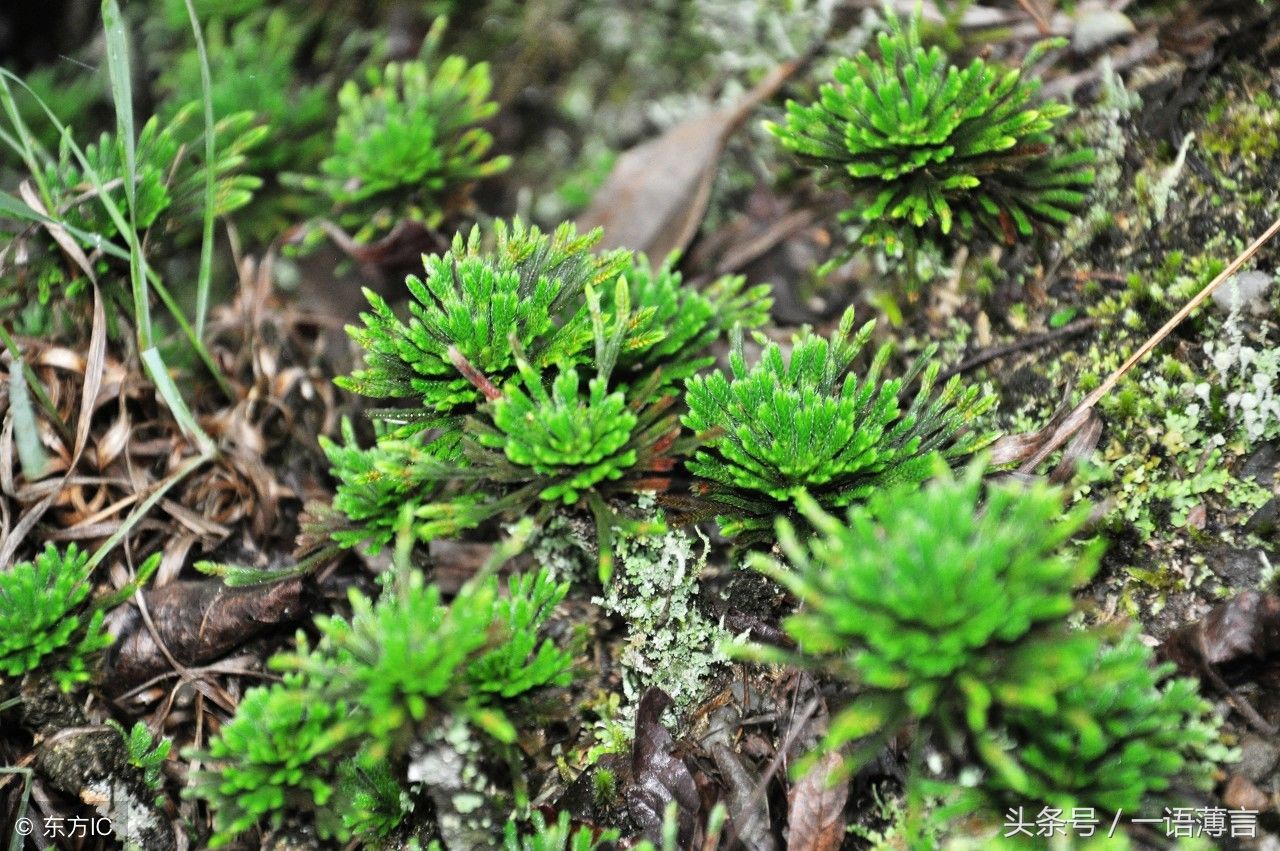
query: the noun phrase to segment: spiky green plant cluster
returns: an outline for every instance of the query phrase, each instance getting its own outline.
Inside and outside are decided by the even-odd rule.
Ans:
[[[747,288],[742,277],[722,277],[701,293],[686,286],[667,263],[654,270],[646,257],[624,250],[590,253],[601,233],[580,234],[567,222],[548,234],[519,222],[495,221],[491,236],[474,227],[466,237],[457,233],[448,252],[424,257],[425,275],[408,277],[409,319],[400,319],[384,298],[366,289],[371,311],[360,316],[365,327],[348,330],[365,351],[365,367],[338,381],[340,386],[364,396],[421,400],[422,411],[379,412],[385,420],[407,419],[412,430],[429,426],[453,429],[484,400],[484,393],[460,366],[463,362],[498,386],[516,376],[518,356],[540,371],[559,364],[583,365],[593,358],[595,338],[586,292],[590,286],[602,295],[602,318],[610,335],[617,330],[617,281],[627,281],[626,297],[632,309],[617,357],[617,377],[629,383],[660,373],[659,386],[666,386],[710,363],[709,344],[736,323],[752,329],[765,322],[770,304],[767,285]]]
[[[1174,782],[1203,791],[1212,786],[1212,765],[1204,755],[1222,751],[1216,724],[1210,721],[1210,707],[1191,678],[1169,679],[1173,665],[1155,665],[1152,650],[1143,644],[1135,631],[1130,631],[1122,640],[1097,652],[1085,674],[1059,694],[1055,710],[1012,709],[1003,720],[1017,742],[1021,772],[1012,783],[997,775],[993,780],[1007,802],[1027,798],[1069,808],[1094,806],[1111,812],[1136,811],[1154,799],[1170,800]]]
[[[768,311],[766,287],[745,288],[743,278],[723,277],[702,294],[686,287],[668,264],[656,269],[626,250],[591,255],[598,233],[581,236],[567,223],[548,235],[518,223],[495,225],[496,247],[485,252],[478,228],[464,241],[460,234],[447,254],[425,258],[426,276],[409,278],[409,320],[399,318],[385,300],[369,292],[372,311],[362,316],[364,327],[350,331],[366,352],[365,367],[339,383],[364,395],[421,400],[420,408],[375,411],[382,424],[374,448],[359,450],[349,429],[346,446],[324,443],[340,484],[335,504],[351,523],[333,533],[340,543],[381,548],[392,539],[402,505],[413,504],[420,539],[455,534],[495,516],[548,510],[554,505],[590,508],[605,539],[620,519],[605,502],[613,492],[659,488],[685,446],[675,417],[673,381],[710,363],[709,346],[733,323],[760,324]],[[601,547],[603,573],[611,555]]]
[[[211,801],[215,833],[210,842],[211,848],[226,844],[236,835],[250,829],[265,817],[278,827],[291,810],[314,810],[317,833],[323,838],[340,835],[343,828],[338,808],[327,806],[333,794],[337,760],[331,755],[354,731],[347,719],[349,708],[343,701],[318,700],[301,676],[289,676],[281,684],[250,689],[240,701],[235,717],[221,729],[202,756],[217,763],[215,770],[193,777],[190,795]]]
[[[613,528],[638,529],[608,504],[611,495],[661,489],[678,456],[687,451],[688,439],[682,438],[677,417],[669,411],[675,395],[661,390],[657,371],[643,385],[613,389],[612,373],[631,324],[626,282],[620,279],[615,284],[615,313],[609,337],[605,336],[606,319],[593,290],[586,291],[596,339],[596,372],[583,395],[578,367],[556,364],[549,392],[544,383],[548,379],[520,357],[517,361],[518,376],[499,389],[463,361],[461,367],[490,399],[465,421],[455,460],[437,460],[427,455],[403,474],[433,483],[432,500],[416,509],[414,530],[421,540],[454,535],[500,514],[514,518],[530,512],[545,522],[555,506],[589,509],[596,522],[601,580],[607,582],[613,568],[612,536]],[[413,451],[392,441],[392,457],[403,457]],[[380,475],[394,474],[394,469],[374,467]]]
[[[466,238],[457,233],[448,252],[424,257],[425,276],[409,276],[405,283],[411,297],[408,322],[399,318],[384,298],[366,289],[371,311],[360,315],[365,327],[348,330],[364,350],[365,367],[337,381],[338,385],[367,397],[420,399],[422,411],[387,411],[385,419],[406,418],[414,429],[430,426],[453,430],[484,400],[484,394],[458,365],[462,360],[497,384],[515,376],[517,353],[521,351],[534,368],[581,360],[592,339],[584,289],[615,280],[625,265],[625,253],[590,254],[599,234],[578,235],[569,223],[547,235],[518,221],[494,223],[492,250],[484,250],[482,230],[474,227]]]
[[[851,746],[842,770],[853,771],[908,724],[916,724],[921,742],[931,741],[961,762],[982,769],[980,792],[964,792],[961,797],[1070,807],[1133,808],[1180,773],[1206,778],[1215,733],[1206,718],[1207,707],[1188,680],[1157,686],[1169,671],[1151,666],[1150,654],[1132,637],[1112,647],[1100,633],[1067,628],[1074,592],[1097,571],[1100,545],[1087,545],[1073,553],[1064,547],[1086,520],[1087,507],[1064,514],[1060,490],[1043,485],[993,484],[983,489],[981,465],[975,464],[958,481],[946,471],[923,489],[907,486],[881,491],[842,520],[823,512],[812,499],[801,498],[801,511],[820,533],[802,541],[788,520],[778,521],[779,540],[788,564],[758,555],[752,565],[782,583],[803,605],[783,626],[799,648],[790,658],[850,683],[853,699],[832,720],[820,751]]]
[[[552,480],[537,496],[545,500],[561,500],[566,504],[576,503],[581,492],[606,479],[617,479],[636,462],[636,449],[627,445],[639,419],[628,408],[625,395],[621,391],[609,392],[605,378],[591,378],[587,397],[580,394],[580,379],[576,369],[561,370],[555,377],[549,394],[540,376],[526,366],[521,372],[521,382],[509,382],[502,396],[495,401],[492,419],[495,430],[478,434],[480,445],[501,450],[510,462]]]
[[[786,567],[761,556],[752,565],[777,579],[806,606],[786,621],[785,630],[797,639],[801,653],[856,681],[864,693],[832,725],[831,746],[870,733],[893,731],[908,718],[969,728],[974,734],[987,734],[991,704],[1052,706],[1055,679],[1072,660],[1082,674],[1085,664],[1069,636],[1056,629],[1049,640],[1034,640],[1049,626],[1058,626],[1074,607],[1072,592],[1096,572],[1099,552],[1096,546],[1077,559],[1056,552],[1085,519],[1079,511],[1055,523],[1062,514],[1061,496],[1046,487],[1022,493],[1017,486],[991,486],[985,506],[981,505],[981,466],[974,465],[960,481],[942,480],[917,491],[908,486],[877,491],[865,504],[849,509],[847,523],[827,514],[807,495],[800,498],[801,513],[821,534],[801,540],[789,520],[779,520],[777,536],[790,564]]]
[[[73,543],[62,553],[51,543],[31,562],[19,562],[7,571],[0,571],[0,678],[15,678],[44,667],[65,692],[75,684],[90,680],[89,657],[110,644],[112,639],[103,629],[103,610],[86,611],[85,603],[90,592],[88,556]]]
[[[617,365],[628,381],[641,380],[658,372],[661,386],[676,385],[714,363],[715,359],[708,349],[727,330],[737,325],[749,329],[758,328],[768,322],[771,303],[768,285],[747,287],[743,276],[723,276],[699,291],[685,285],[679,272],[672,268],[673,257],[654,268],[644,254],[634,254],[618,274],[627,281],[629,302],[637,308]],[[617,314],[616,290],[604,286],[601,293],[607,314]]]
[[[400,512],[405,505],[419,506],[435,497],[441,489],[445,467],[437,455],[427,449],[421,436],[399,437],[380,427],[375,447],[360,448],[352,423],[345,419],[341,425],[343,440],[341,444],[321,437],[320,442],[332,466],[331,471],[339,483],[332,504],[337,513],[330,520],[330,534],[337,543],[345,547],[367,546],[370,552],[378,552],[393,539],[399,527]]]
[[[187,239],[197,233],[203,206],[206,166],[203,160],[203,145],[193,144],[202,132],[197,104],[191,102],[165,123],[153,115],[138,133],[136,155],[136,222],[140,231],[157,227]],[[105,186],[117,208],[127,210],[123,182],[127,168],[125,148],[113,134],[102,134],[98,142],[84,146],[86,163],[79,163],[66,144],[60,146],[58,158],[47,157],[42,185],[57,210],[64,210],[64,221],[76,231],[111,239],[119,231],[97,194],[97,185]],[[241,173],[249,151],[261,144],[267,128],[253,125],[254,115],[241,112],[222,119],[215,126],[217,158],[213,165],[215,215],[224,216],[247,205],[262,182],[257,176]],[[86,248],[98,247],[86,240]]]
[[[730,358],[731,377],[717,370],[687,381],[685,426],[711,437],[687,464],[690,470],[705,480],[698,489],[723,512],[719,519],[726,536],[742,535],[745,543],[770,532],[776,512],[791,512],[800,489],[826,509],[852,504],[898,481],[920,482],[932,473],[934,452],[953,462],[980,448],[989,438],[972,430],[972,422],[995,401],[975,387],[965,388],[956,377],[935,393],[938,367],[933,346],[922,353],[900,379],[880,379],[891,349],[882,346],[862,377],[850,371],[853,361],[865,347],[875,326],[872,320],[853,333],[854,314],[850,308],[829,340],[805,331],[794,337],[789,359],[777,343],[767,342],[757,363],[747,366],[741,336],[735,338]],[[912,404],[903,410],[898,395],[919,380]]]
[[[478,125],[496,112],[497,104],[488,100],[491,84],[487,62],[470,65],[462,56],[450,56],[438,62],[433,59],[443,33],[444,19],[439,19],[424,44],[420,58],[368,69],[364,87],[349,79],[338,92],[339,116],[334,130],[330,155],[320,163],[321,176],[294,179],[300,186],[322,194],[341,212],[340,220],[358,227],[355,239],[366,242],[404,217],[436,225],[451,200],[450,196],[469,183],[506,171],[510,164],[509,156],[488,157],[494,137]]]
[[[340,809],[344,826],[353,836],[371,839],[382,839],[392,832],[413,809],[412,798],[393,773],[388,762],[371,762],[366,759],[355,758],[343,762],[339,767],[335,796],[342,805]]]
[[[863,200],[843,216],[865,224],[864,239],[889,245],[914,244],[914,230],[968,237],[978,225],[1005,241],[1032,234],[1034,224],[1065,224],[1093,179],[1091,150],[1062,153],[1053,136],[1055,125],[1070,109],[1062,103],[1034,103],[1040,82],[1023,75],[1046,45],[1034,49],[1019,69],[1001,70],[976,57],[964,70],[952,65],[941,49],[922,47],[916,18],[905,27],[888,11],[889,30],[878,37],[879,58],[864,53],[836,64],[833,82],[822,86],[819,100],[809,105],[788,101],[785,122],[767,126],[786,148],[835,173]]]
[[[376,602],[353,590],[351,617],[323,616],[315,620],[319,638],[313,647],[300,633],[298,652],[277,657],[272,665],[287,672],[283,683],[249,690],[232,718],[199,757],[214,762],[214,768],[195,777],[188,794],[210,801],[215,823],[214,846],[224,844],[265,818],[278,826],[290,811],[311,812],[320,836],[344,838],[383,834],[394,827],[395,813],[408,811],[392,788],[401,781],[380,775],[388,762],[402,769],[410,745],[448,718],[463,718],[504,745],[515,741],[515,729],[505,712],[517,698],[543,686],[568,684],[571,658],[537,633],[569,586],[552,581],[546,571],[512,580],[504,596],[493,577],[470,584],[446,605],[437,586],[425,584],[420,571],[400,572]]]

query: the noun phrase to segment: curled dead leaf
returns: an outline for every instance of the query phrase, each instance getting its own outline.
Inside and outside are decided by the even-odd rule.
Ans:
[[[677,807],[679,845],[687,849],[693,837],[701,804],[696,783],[687,765],[674,752],[674,740],[661,722],[661,715],[671,703],[671,697],[660,688],[651,687],[642,696],[637,712],[632,757],[632,775],[623,790],[623,799],[634,823],[650,841],[661,842],[664,813],[673,801]]]
[[[118,638],[106,658],[104,683],[111,693],[120,694],[151,678],[171,670],[170,655],[180,664],[190,666],[205,664],[226,655],[238,646],[270,630],[295,622],[305,615],[302,580],[291,579],[270,585],[233,588],[214,580],[173,582],[163,587],[147,591],[143,595],[155,632],[148,627],[136,606],[123,606],[116,612],[123,612],[112,628]]]

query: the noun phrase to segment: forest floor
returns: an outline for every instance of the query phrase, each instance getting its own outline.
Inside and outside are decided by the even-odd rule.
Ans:
[[[659,257],[680,249],[685,280],[697,285],[729,272],[774,287],[770,338],[785,341],[803,324],[828,334],[848,305],[877,322],[875,341],[896,343],[894,369],[936,342],[944,371],[987,386],[1000,399],[981,425],[1023,439],[1008,466],[1015,476],[1049,478],[1094,507],[1089,529],[1108,541],[1100,573],[1082,594],[1081,624],[1141,623],[1144,640],[1200,683],[1224,721],[1224,743],[1237,751],[1199,806],[1258,810],[1257,834],[1235,847],[1280,849],[1280,264],[1280,237],[1267,243],[1085,412],[1075,408],[1280,218],[1280,10],[1254,1],[1099,4],[1045,12],[1041,27],[1025,9],[1064,5],[1039,1],[968,5],[955,32],[956,47],[1016,60],[1044,33],[1071,40],[1039,61],[1048,95],[1074,103],[1066,140],[1095,151],[1098,179],[1087,206],[1057,240],[947,247],[928,287],[904,281],[870,252],[814,275],[844,244],[833,214],[846,200],[791,169],[758,126],[814,86],[809,65],[771,78],[787,51],[761,43],[757,56],[725,36],[692,90],[659,64],[678,51],[639,23],[625,63],[591,70],[589,45],[561,4],[529,3],[510,29],[545,34],[506,67],[492,54],[499,114],[490,122],[500,151],[515,154],[515,167],[477,187],[470,212],[606,225],[606,238]],[[335,487],[316,436],[337,437],[343,417],[359,422],[367,404],[333,386],[360,358],[344,329],[365,305],[361,285],[394,300],[421,253],[442,251],[453,229],[408,227],[374,246],[330,245],[301,258],[274,241],[255,239],[229,263],[204,336],[234,389],[232,405],[208,387],[191,404],[220,452],[204,456],[139,369],[136,351],[101,345],[112,317],[84,314],[94,331],[78,340],[32,340],[23,353],[77,434],[59,435],[59,489],[25,481],[8,419],[0,443],[4,560],[50,541],[95,547],[118,532],[121,556],[104,560],[99,590],[124,588],[145,555],[163,553],[149,588],[113,612],[103,679],[76,703],[47,680],[22,683],[21,707],[0,721],[0,765],[35,770],[34,793],[23,792],[24,773],[0,774],[0,833],[14,825],[21,797],[44,819],[92,815],[102,783],[138,787],[109,718],[143,722],[174,743],[157,803],[143,787],[127,792],[156,824],[134,837],[146,847],[183,847],[200,811],[179,793],[191,766],[180,755],[270,674],[265,664],[318,614],[344,611],[351,587],[373,595],[390,559],[344,553],[310,573],[264,586],[229,587],[193,569],[197,560],[287,570],[310,503],[330,501]],[[671,738],[705,801],[726,801],[745,848],[827,847],[784,843],[798,812],[834,807],[852,827],[837,848],[872,848],[895,823],[905,753],[891,746],[834,804],[822,789],[789,785],[780,764],[825,721],[813,698],[832,694],[805,673],[725,661],[713,645],[725,634],[773,635],[791,603],[776,585],[735,563],[727,542],[708,525],[622,564],[638,587],[654,574],[687,576],[659,592],[697,612],[688,619],[627,626],[626,606],[603,591],[570,597],[547,628],[552,637],[572,639],[585,675],[541,704],[543,725],[520,738],[532,803],[592,825],[627,823],[626,800],[601,794],[603,783],[632,783],[636,741]],[[425,546],[420,559],[445,594],[456,592],[493,553],[495,541],[479,535]],[[512,564],[592,562],[591,524],[574,516],[547,531]],[[613,75],[630,89],[578,107],[573,122],[548,116],[565,80]],[[812,68],[866,40],[860,3],[836,4]],[[665,201],[637,201],[607,175],[627,164],[657,182]],[[305,824],[286,823],[264,834],[261,847],[306,848],[318,842]],[[688,667],[644,667],[660,641],[692,647]],[[1044,457],[1033,457],[1074,408],[1077,430]],[[640,698],[654,684],[675,697],[676,711],[656,712]],[[89,384],[103,389],[82,424],[71,415]],[[1162,825],[1132,834],[1140,846],[1167,847]],[[172,280],[196,267],[187,253],[165,270]],[[105,837],[62,847],[113,847]]]

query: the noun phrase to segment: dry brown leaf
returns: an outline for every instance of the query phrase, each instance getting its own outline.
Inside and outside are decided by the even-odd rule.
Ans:
[[[659,688],[651,686],[642,696],[637,712],[632,758],[632,774],[623,791],[623,798],[632,819],[649,840],[661,842],[663,817],[667,806],[674,801],[678,809],[680,848],[688,847],[696,827],[696,819],[701,803],[695,781],[687,765],[674,751],[674,740],[661,722],[662,713],[671,702],[671,697]]]
[[[792,785],[788,794],[788,851],[835,851],[841,846],[844,836],[844,810],[848,800],[849,784],[847,778],[833,785],[831,781],[834,773],[840,769],[844,754],[841,750],[829,750],[816,760],[808,772]],[[814,712],[795,717],[786,733],[791,741],[793,755],[813,750],[825,734],[830,717],[824,702],[815,703]],[[815,688],[809,675],[802,675],[798,681],[800,688]]]
[[[735,105],[683,121],[661,135],[623,153],[587,211],[576,222],[582,230],[604,227],[601,249],[624,247],[644,252],[657,261],[667,257],[672,251],[683,250],[694,237],[703,219],[722,154],[731,136],[742,126],[755,108],[780,88],[804,63],[800,58],[780,65]]]
[[[301,579],[291,579],[266,586],[228,587],[218,580],[180,581],[147,591],[143,596],[159,639],[177,661],[188,666],[204,664],[224,656],[245,642],[264,632],[296,621],[305,614]],[[118,694],[172,668],[165,653],[157,643],[136,607],[130,606],[121,617],[117,640],[109,652],[104,680],[110,692]]]
[[[788,796],[788,851],[835,851],[840,848],[845,832],[844,810],[848,799],[849,786],[846,781],[833,786],[829,782],[831,775],[841,766],[842,756],[838,751],[829,751],[823,755],[803,777],[793,785]]]
[[[80,411],[75,434],[75,447],[63,477],[63,484],[69,478],[80,458],[88,441],[95,401],[98,396],[105,367],[106,351],[106,324],[101,292],[95,282],[92,286],[93,297],[92,327],[82,389]],[[52,493],[24,513],[0,545],[0,566],[11,564],[18,547],[58,496]]]
[[[1201,620],[1182,626],[1166,639],[1161,652],[1187,673],[1200,673],[1205,665],[1218,666],[1244,662],[1267,662],[1274,665],[1280,652],[1280,597],[1249,590],[1215,607]]]

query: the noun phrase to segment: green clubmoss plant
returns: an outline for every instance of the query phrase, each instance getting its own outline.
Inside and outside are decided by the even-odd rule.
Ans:
[[[1031,234],[1036,224],[1060,225],[1068,221],[1093,179],[1090,150],[1062,152],[1053,135],[1057,122],[1070,111],[1064,104],[1034,103],[1040,84],[1024,72],[1051,42],[1036,47],[1019,68],[1004,71],[976,57],[964,70],[950,64],[942,49],[923,47],[914,17],[905,28],[891,10],[886,12],[889,29],[878,37],[879,57],[864,53],[836,64],[833,82],[822,86],[819,101],[807,105],[789,101],[784,122],[766,125],[785,147],[834,176],[864,201],[843,214],[844,220],[859,220],[864,227],[863,240],[896,250],[902,245],[915,246],[918,232],[969,238],[979,226],[1006,242]]]
[[[365,350],[365,366],[338,383],[362,395],[416,400],[416,407],[375,410],[377,445],[362,450],[347,429],[345,446],[323,443],[340,482],[335,504],[349,522],[332,533],[340,543],[380,549],[394,537],[401,505],[413,504],[420,539],[456,534],[499,515],[512,516],[531,509],[543,516],[554,507],[590,510],[606,545],[600,546],[602,573],[609,573],[609,530],[622,521],[607,501],[617,493],[661,489],[685,446],[673,412],[675,382],[710,363],[709,348],[731,324],[759,325],[770,306],[765,287],[746,287],[743,278],[724,277],[701,293],[685,286],[668,263],[656,268],[626,250],[591,254],[599,232],[581,236],[568,223],[547,234],[518,222],[494,225],[494,247],[486,251],[481,230],[456,236],[448,253],[425,258],[425,277],[409,276],[409,319],[401,319],[385,300],[368,292],[371,309],[350,332]]]
[[[406,503],[417,507],[431,500],[441,491],[443,466],[438,456],[423,445],[426,441],[421,433],[399,436],[389,434],[387,428],[379,427],[376,445],[367,449],[360,447],[352,423],[345,418],[341,426],[343,443],[339,444],[322,436],[320,442],[332,466],[330,470],[339,483],[332,502],[333,511],[326,511],[321,523],[336,542],[345,547],[363,547],[370,553],[377,553],[392,541],[398,531],[400,511]]]
[[[514,740],[515,730],[493,703],[496,698],[510,698],[544,685],[568,683],[570,658],[548,641],[538,641],[537,631],[569,586],[553,582],[545,573],[526,579],[513,578],[508,597],[499,596],[496,579],[484,582],[445,605],[438,586],[426,584],[420,572],[414,571],[404,588],[385,594],[377,603],[355,593],[351,598],[353,611],[350,620],[330,615],[316,618],[321,640],[312,648],[302,639],[298,654],[279,660],[281,665],[299,670],[349,698],[364,727],[373,738],[368,758],[377,759],[398,748],[421,725],[426,725],[443,712],[458,714],[505,743]]]
[[[409,276],[405,283],[410,296],[408,321],[400,319],[385,299],[366,289],[371,311],[361,315],[363,328],[349,327],[349,333],[364,350],[364,368],[336,381],[341,387],[365,396],[417,400],[422,410],[394,410],[376,413],[384,420],[409,423],[409,431],[440,426],[449,436],[485,397],[458,365],[458,357],[499,385],[516,374],[516,354],[519,349],[534,368],[543,368],[555,362],[578,362],[592,341],[584,288],[614,280],[625,266],[625,253],[590,254],[599,234],[578,235],[569,223],[548,234],[517,221],[494,223],[492,251],[484,251],[482,230],[474,227],[466,238],[457,234],[448,253],[424,257],[425,276]]]
[[[626,282],[620,278],[615,285],[616,312],[610,332],[594,290],[587,291],[596,344],[595,373],[584,389],[577,368],[558,364],[548,392],[545,376],[518,359],[519,376],[499,390],[486,378],[462,366],[490,400],[468,419],[460,443],[461,463],[439,465],[439,476],[448,480],[451,494],[418,508],[415,530],[422,540],[458,533],[499,515],[513,519],[531,512],[544,522],[556,507],[589,510],[596,522],[600,580],[608,582],[613,564],[612,530],[617,526],[636,532],[644,523],[630,522],[608,503],[613,496],[663,489],[677,458],[688,451],[689,440],[682,436],[677,416],[669,410],[677,397],[662,389],[657,371],[643,385],[611,390],[612,372],[631,324]],[[473,482],[483,482],[492,493],[475,492]]]
[[[865,741],[880,742],[914,720],[927,729],[973,740],[981,752],[1012,772],[992,724],[994,706],[1056,712],[1055,694],[1082,677],[1097,644],[1091,634],[1065,630],[1065,617],[1075,609],[1072,593],[1096,572],[1101,548],[1092,545],[1075,557],[1060,550],[1087,517],[1081,510],[1063,513],[1061,492],[1045,486],[991,485],[983,502],[982,465],[974,464],[957,480],[942,467],[939,477],[921,489],[913,483],[875,492],[865,504],[852,507],[844,521],[826,513],[806,494],[799,498],[802,513],[820,534],[803,540],[789,520],[778,520],[778,538],[788,564],[757,555],[750,564],[779,582],[802,603],[802,609],[784,621],[784,629],[797,643],[800,661],[853,683],[859,692],[850,705],[834,716],[822,747],[830,750],[860,741],[862,759],[875,752]],[[851,758],[845,769],[857,768],[858,758]]]
[[[91,678],[89,658],[113,641],[103,628],[103,611],[99,608],[88,609],[85,605],[91,590],[87,554],[72,543],[62,553],[51,543],[31,562],[21,562],[0,573],[0,679],[15,679],[43,667],[64,691]]]
[[[492,449],[501,449],[509,462],[552,480],[537,493],[540,499],[574,504],[583,492],[604,480],[616,480],[637,461],[636,449],[628,444],[639,419],[628,407],[624,393],[610,392],[604,377],[590,379],[585,397],[580,391],[580,379],[577,370],[561,370],[553,380],[550,392],[542,385],[542,378],[522,363],[521,382],[509,382],[503,395],[495,401],[492,418],[494,430],[479,433],[479,444]]]
[[[379,418],[409,424],[410,431],[431,426],[452,431],[485,400],[484,393],[458,365],[463,362],[497,386],[516,376],[518,355],[539,371],[560,364],[581,365],[591,360],[595,338],[586,292],[589,286],[601,293],[603,321],[612,335],[617,325],[617,281],[626,280],[630,313],[617,358],[616,377],[629,383],[644,381],[660,370],[659,387],[676,381],[709,363],[708,346],[735,323],[752,329],[764,323],[770,304],[767,286],[746,287],[742,277],[722,277],[701,293],[686,286],[668,263],[654,269],[646,257],[622,250],[592,254],[601,232],[580,235],[569,222],[548,233],[518,221],[495,221],[489,234],[475,227],[466,236],[457,233],[446,253],[424,257],[425,275],[407,277],[409,319],[401,319],[384,298],[366,290],[371,311],[360,316],[364,326],[348,328],[365,353],[365,366],[337,383],[364,396],[418,400],[423,410],[378,411]]]
[[[1085,674],[1058,695],[1056,708],[1050,712],[1029,708],[1012,709],[1004,718],[1022,773],[1014,778],[995,773],[987,786],[1012,807],[1029,801],[1068,808],[1093,807],[1106,812],[1136,811],[1157,801],[1176,803],[1178,785],[1186,792],[1206,791],[1212,786],[1214,762],[1226,754],[1219,740],[1218,724],[1194,679],[1169,679],[1173,665],[1157,665],[1135,630],[1115,644],[1099,650]]]
[[[275,686],[251,688],[240,701],[235,717],[223,727],[200,757],[214,763],[215,769],[194,775],[188,795],[209,800],[214,829],[209,847],[220,847],[264,820],[278,828],[292,811],[311,811],[314,815],[316,832],[321,839],[347,835],[338,808],[328,806],[336,787],[336,751],[356,733],[347,702],[319,699],[305,679],[294,674]]]
[[[139,230],[157,228],[186,240],[195,238],[203,208],[206,165],[203,161],[204,145],[195,143],[202,132],[198,115],[199,104],[193,102],[178,110],[167,122],[154,116],[142,127],[137,140],[136,220]],[[248,153],[263,141],[268,128],[254,125],[252,113],[240,113],[221,118],[215,126],[217,161],[213,163],[215,215],[225,216],[249,204],[262,179],[242,172]],[[64,210],[63,221],[74,229],[106,238],[117,236],[116,225],[95,193],[93,177],[74,157],[66,144],[62,144],[57,159],[48,158],[43,185],[49,189],[57,209]],[[108,189],[117,207],[125,209],[125,195],[122,184],[126,170],[125,148],[113,134],[102,134],[98,142],[85,145],[84,152],[90,169]]]
[[[636,312],[619,356],[618,371],[628,383],[659,373],[662,386],[676,385],[714,363],[715,359],[708,349],[728,330],[736,326],[752,329],[767,323],[772,302],[769,285],[746,286],[743,276],[723,276],[698,291],[684,284],[680,273],[673,268],[675,258],[671,257],[655,268],[644,254],[633,255],[619,273],[628,285],[627,295]],[[601,292],[607,315],[617,314],[615,291],[604,285]]]
[[[338,91],[339,116],[333,133],[331,154],[320,163],[321,176],[293,178],[293,182],[320,193],[340,211],[339,221],[357,226],[356,241],[370,241],[404,217],[437,225],[457,192],[468,184],[505,171],[511,163],[508,156],[488,157],[494,137],[478,125],[496,112],[497,104],[487,100],[492,86],[487,63],[470,64],[461,56],[450,56],[437,63],[433,58],[443,33],[444,18],[440,18],[425,41],[420,59],[369,68],[363,86],[350,80]]]
[[[870,339],[875,322],[867,322],[854,334],[851,308],[829,340],[805,331],[794,337],[789,359],[778,344],[767,341],[757,363],[747,366],[741,335],[733,339],[729,376],[718,370],[687,381],[685,426],[710,436],[686,466],[703,480],[696,488],[721,512],[719,519],[723,532],[748,543],[770,537],[776,512],[793,513],[799,490],[827,510],[855,503],[895,483],[923,481],[933,471],[935,451],[949,461],[962,460],[990,440],[972,429],[973,421],[996,401],[976,387],[964,388],[957,376],[935,393],[934,387],[940,366],[931,347],[921,354],[900,379],[880,379],[890,353],[888,346],[881,348],[862,377],[851,371],[852,363]],[[898,395],[919,380],[911,405],[903,410]]]
[[[372,761],[366,758],[356,757],[341,763],[338,770],[337,799],[340,803],[343,823],[351,835],[369,840],[380,840],[389,835],[413,810],[413,801],[409,793],[392,772],[391,766],[386,761]]]
[[[493,576],[470,583],[448,604],[437,586],[426,584],[420,571],[399,570],[376,602],[353,589],[351,617],[321,616],[315,621],[319,638],[313,643],[300,633],[297,652],[275,657],[272,666],[286,671],[283,683],[248,690],[235,715],[202,752],[188,752],[213,765],[193,778],[187,795],[209,801],[214,823],[213,847],[225,844],[263,820],[278,827],[290,813],[309,813],[321,838],[347,839],[384,837],[411,808],[401,795],[409,747],[441,726],[461,721],[487,733],[500,749],[514,742],[516,731],[506,712],[519,698],[536,689],[569,682],[571,657],[538,633],[568,587],[542,572],[512,579],[504,596]]]
[[[849,696],[814,753],[798,765],[802,772],[820,755],[842,748],[841,776],[872,758],[888,739],[914,726],[908,781],[908,833],[918,836],[926,826],[922,794],[946,799],[936,818],[1022,807],[1097,808],[1106,814],[1174,801],[1174,783],[1208,789],[1214,762],[1225,756],[1214,721],[1191,679],[1167,680],[1171,666],[1157,666],[1134,631],[1114,642],[1100,630],[1071,629],[1066,622],[1075,609],[1074,594],[1098,569],[1101,543],[1070,543],[1088,518],[1088,505],[1064,512],[1062,491],[1043,484],[982,483],[983,465],[976,463],[958,480],[940,464],[940,476],[922,488],[903,486],[878,492],[841,519],[826,513],[807,495],[800,498],[801,511],[819,533],[802,540],[786,518],[778,521],[779,543],[788,563],[757,554],[750,563],[793,593],[801,607],[782,624],[796,646],[794,652],[762,647],[736,652],[799,663],[847,684]],[[943,774],[922,771],[926,746],[945,759]]]

